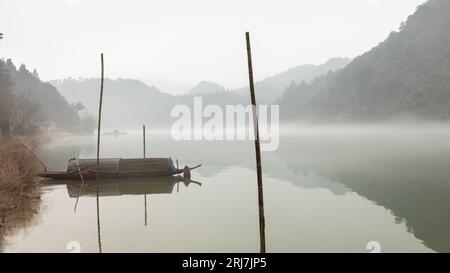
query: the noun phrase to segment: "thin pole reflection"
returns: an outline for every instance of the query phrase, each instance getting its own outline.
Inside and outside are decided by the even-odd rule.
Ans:
[[[144,208],[145,212],[145,226],[147,226],[147,196],[145,193],[144,198],[144,207],[145,209]]]

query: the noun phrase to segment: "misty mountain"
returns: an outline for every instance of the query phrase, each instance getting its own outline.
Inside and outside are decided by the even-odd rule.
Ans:
[[[351,60],[347,58],[333,58],[320,65],[314,65],[310,64],[302,65],[291,68],[286,71],[277,74],[266,78],[261,81],[255,82],[255,90],[257,90],[257,100],[262,103],[271,103],[282,96],[285,89],[292,83],[310,82],[316,78],[326,74],[331,71],[335,71],[346,66]],[[246,96],[250,93],[248,86],[237,90],[237,93]]]
[[[140,79],[145,83],[151,83],[152,86],[156,86],[162,91],[169,94],[174,95],[178,95],[185,94],[193,87],[189,85],[161,78],[155,77],[148,77],[146,78]]]
[[[142,124],[151,125],[158,128],[169,128],[175,119],[171,117],[171,109],[176,105],[183,104],[192,108],[195,97],[201,97],[204,105],[209,104],[220,105],[224,110],[225,105],[250,104],[249,89],[243,88],[238,92],[233,92],[216,83],[205,81],[199,83],[183,95],[171,95],[163,92],[153,86],[149,86],[139,80],[129,79],[119,79],[115,80],[105,79],[102,123],[105,128],[137,128]],[[293,68],[285,72],[275,75],[255,84],[258,103],[269,103],[275,99],[275,94],[281,95],[283,88],[291,82],[309,81],[321,74],[343,67],[349,61],[348,59],[334,58],[322,65],[306,65]],[[87,111],[97,117],[100,86],[100,80],[96,78],[80,79],[67,78],[69,79],[50,81],[70,103],[75,104],[80,103],[85,106]]]
[[[186,95],[192,95],[209,94],[219,92],[224,92],[225,90],[226,89],[222,86],[216,83],[205,81],[201,81],[194,87],[187,92]]]
[[[176,119],[171,117],[171,111],[174,106],[179,105],[186,105],[193,109],[194,95],[183,95],[175,96],[164,93],[155,87],[151,87],[138,80],[128,79],[116,79],[118,80],[105,79],[104,84],[104,90],[102,114],[102,128],[136,129],[145,124],[150,127],[155,128],[170,128],[172,124]],[[100,80],[95,78],[83,79],[70,79],[51,81],[68,101],[75,104],[79,102],[86,106],[87,111],[97,116],[100,90]],[[204,106],[207,104],[215,104],[223,107],[228,104],[249,104],[249,99],[227,91],[215,90],[215,92],[211,92],[204,94],[196,94],[195,97],[200,97]]]
[[[148,86],[140,81],[129,79],[116,79],[118,80],[104,79],[104,89],[102,115],[102,124],[107,128],[122,128],[126,126],[138,128],[141,124],[157,124],[164,123],[166,115],[162,115],[170,108],[173,103],[171,95],[163,93],[156,88]],[[100,88],[100,80],[96,78],[78,79],[69,79],[50,81],[61,93],[66,99],[72,103],[80,102],[85,106],[87,111],[97,117],[98,113]]]
[[[387,39],[366,53],[356,58],[343,69],[326,75],[315,80],[309,84],[294,84],[289,87],[279,101],[281,114],[285,119],[334,122],[347,121],[378,121],[393,118],[412,118],[446,120],[450,119],[450,46],[450,16],[450,0],[431,0],[418,7],[415,13],[408,18],[401,26],[399,30],[391,33]]]
[[[104,82],[104,94],[103,101],[105,105],[110,104],[115,106],[127,104],[125,105],[136,110],[142,106],[148,107],[150,101],[158,102],[151,106],[157,107],[173,96],[163,93],[155,87],[149,86],[138,80],[126,79],[121,79],[113,80],[106,78]],[[78,79],[68,78],[69,79],[51,81],[51,84],[55,86],[66,99],[72,103],[81,102],[89,112],[97,115],[99,103],[100,85],[99,79],[93,78],[82,78]]]
[[[300,83],[304,81],[308,83],[318,77],[326,74],[330,71],[335,71],[344,67],[350,63],[352,59],[346,58],[331,58],[326,62],[320,65],[312,65],[310,64],[297,66],[286,71],[264,79],[262,82],[264,82],[273,86],[278,89],[282,90],[288,87],[292,83]]]

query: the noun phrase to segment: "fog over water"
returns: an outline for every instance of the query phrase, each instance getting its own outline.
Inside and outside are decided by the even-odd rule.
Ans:
[[[268,251],[306,252],[310,251],[367,252],[366,245],[369,241],[379,241],[383,251],[429,252],[428,251],[450,251],[450,219],[447,212],[450,205],[450,171],[446,163],[450,160],[450,130],[446,124],[417,126],[336,126],[283,128],[278,151],[262,153],[266,207],[267,243]],[[172,141],[169,132],[149,130],[148,135],[148,156],[165,156],[180,160],[181,165],[203,164],[192,175],[192,179],[203,184],[178,185],[174,183],[167,193],[153,194],[145,182],[122,184],[118,182],[105,189],[101,198],[102,240],[103,251],[189,251],[250,252],[258,250],[256,182],[253,141]],[[36,224],[9,237],[4,247],[6,251],[66,251],[65,246],[69,240],[79,240],[86,251],[97,251],[95,211],[95,198],[81,197],[77,213],[73,213],[74,198],[69,196],[78,191],[66,185],[56,185],[45,188],[45,208]],[[59,138],[44,148],[43,152],[50,165],[64,170],[66,159],[73,156],[74,151],[82,158],[94,157],[95,153],[95,136]],[[139,157],[142,153],[141,131],[130,131],[127,135],[102,137],[101,157]],[[144,193],[147,193],[149,226],[144,226]],[[43,243],[51,235],[52,241]]]

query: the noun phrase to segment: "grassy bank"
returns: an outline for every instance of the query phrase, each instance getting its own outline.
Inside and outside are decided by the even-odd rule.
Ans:
[[[17,142],[12,139],[6,138],[0,136],[0,252],[2,248],[4,236],[14,229],[26,226],[32,219],[34,215],[38,212],[40,201],[40,191],[38,186],[38,182],[33,176],[39,170],[39,166],[34,158]],[[33,146],[31,141],[27,140],[27,144]]]

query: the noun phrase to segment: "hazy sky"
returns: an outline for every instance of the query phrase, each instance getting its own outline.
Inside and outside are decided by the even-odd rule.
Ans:
[[[47,80],[69,77],[99,77],[100,53],[105,53],[106,76],[112,78],[136,78],[162,89],[176,89],[170,82],[189,87],[201,80],[215,81],[228,87],[238,87],[247,84],[247,73],[244,31],[251,31],[255,76],[257,80],[292,67],[307,63],[319,64],[332,57],[354,57],[368,50],[386,38],[390,31],[397,30],[399,26],[424,0],[211,0],[129,0],[125,1],[103,0],[0,0],[0,32],[5,33],[0,45],[0,57],[13,59],[15,63],[25,63],[29,69],[36,68],[42,79]]]

